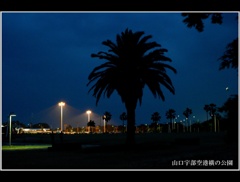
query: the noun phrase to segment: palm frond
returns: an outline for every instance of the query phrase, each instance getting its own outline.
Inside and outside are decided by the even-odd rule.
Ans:
[[[102,44],[110,48],[107,52],[101,51],[96,54],[91,54],[91,57],[106,60],[106,62],[94,68],[88,77],[89,81],[87,85],[94,84],[90,88],[88,92],[93,91],[93,96],[96,97],[96,105],[102,96],[107,96],[108,99],[115,90],[120,95],[122,102],[128,102],[129,100],[133,103],[139,102],[141,106],[144,86],[147,85],[154,97],[160,97],[164,102],[165,98],[162,90],[162,86],[168,89],[171,93],[175,94],[175,90],[172,82],[170,78],[167,74],[167,70],[173,71],[175,73],[177,72],[175,68],[163,62],[171,62],[172,60],[163,54],[169,50],[162,48],[158,48],[162,46],[156,42],[146,42],[152,37],[151,35],[145,36],[143,31],[138,31],[134,33],[127,28],[124,32],[116,35],[116,44],[109,40],[101,42]]]

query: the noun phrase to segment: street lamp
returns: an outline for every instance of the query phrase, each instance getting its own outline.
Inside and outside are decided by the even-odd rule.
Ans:
[[[106,131],[106,115],[103,115],[104,125],[104,134]]]
[[[62,133],[63,130],[63,120],[62,122],[63,116],[63,106],[65,106],[65,103],[63,102],[59,102],[59,104],[58,104],[61,108],[61,122],[60,120],[61,124],[61,125],[60,129]]]
[[[17,116],[14,114],[10,114],[9,118],[10,116],[9,129],[9,146],[11,146],[11,133],[12,129],[11,124],[11,119],[13,116]]]
[[[90,119],[91,110],[87,110],[86,112],[88,115],[88,121],[89,123]],[[90,125],[89,127],[89,133],[90,131]]]

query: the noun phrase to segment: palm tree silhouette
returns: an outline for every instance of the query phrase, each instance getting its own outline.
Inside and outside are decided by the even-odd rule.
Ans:
[[[186,118],[186,121],[187,125],[188,125],[188,121],[189,117],[192,113],[192,109],[191,109],[187,107],[183,112],[183,114]],[[191,122],[189,125],[190,131],[191,133]],[[188,130],[188,126],[187,127]]]
[[[107,133],[107,125],[108,121],[110,121],[112,116],[110,112],[106,111],[105,111],[103,116],[103,120],[104,119],[106,123],[105,122],[106,131]]]
[[[209,113],[212,118],[212,122],[214,129],[215,133],[216,131],[216,125],[215,121],[216,117],[215,119],[216,115],[216,112],[218,108],[217,108],[216,104],[212,103],[210,104],[209,105]]]
[[[90,120],[87,124],[88,127],[90,127],[90,131],[88,132],[92,132],[92,127],[95,127],[95,122],[92,120]]]
[[[88,81],[87,86],[94,83],[88,92],[93,91],[93,96],[96,97],[96,105],[98,104],[99,100],[102,95],[110,97],[114,91],[117,91],[122,101],[125,105],[127,113],[127,131],[126,144],[132,147],[135,143],[135,112],[137,103],[142,104],[142,99],[144,86],[147,85],[154,97],[159,97],[164,101],[165,99],[161,85],[165,87],[173,94],[175,94],[175,90],[171,80],[167,73],[166,69],[169,69],[176,73],[176,69],[165,63],[173,61],[163,54],[168,50],[161,47],[161,45],[155,42],[147,42],[152,36],[150,35],[142,37],[145,33],[142,31],[133,32],[127,28],[124,32],[116,35],[116,44],[109,40],[101,42],[102,44],[110,48],[107,52],[99,52],[96,54],[92,54],[91,57],[107,60],[106,62],[94,68],[88,77],[89,83]]]
[[[215,114],[217,110],[216,104],[212,103],[210,104],[209,105],[209,109],[210,113],[209,113],[212,118]]]
[[[176,118],[176,111],[173,109],[168,109],[170,110],[166,111],[166,118],[169,119],[170,119],[170,124],[172,123],[172,127],[171,128],[174,129],[173,126],[173,119]],[[170,129],[170,125],[169,124],[168,125],[168,130],[171,130]],[[169,131],[167,131],[169,132],[171,131]]]
[[[203,109],[206,111],[207,117],[207,122],[208,120],[208,115],[210,110],[210,106],[207,104],[205,104]]]
[[[158,131],[157,130],[157,126],[159,121],[160,121],[161,117],[159,113],[160,112],[154,112],[151,116],[151,120],[153,121],[152,125],[154,126],[154,132]]]

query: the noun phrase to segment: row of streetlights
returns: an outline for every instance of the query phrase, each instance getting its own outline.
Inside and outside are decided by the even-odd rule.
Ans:
[[[62,112],[63,112],[62,107],[66,105],[65,104],[64,102],[59,102],[59,105],[61,108],[61,131],[63,131],[63,120],[62,122],[63,117],[63,113]],[[88,123],[90,120],[90,116],[92,112],[91,110],[87,110],[86,112],[88,115]],[[105,122],[106,116],[105,115],[103,116],[104,122],[104,134],[106,131],[106,120]]]
[[[63,129],[63,106],[65,106],[65,102],[59,102],[58,104],[61,108],[61,118],[60,116],[61,120],[60,118],[61,125],[60,130],[62,133]],[[86,112],[88,115],[88,123],[90,120],[90,114],[92,113],[91,110],[87,110]]]
[[[61,109],[60,122],[60,130],[62,133],[63,129],[63,106],[65,106],[65,102],[59,102],[58,105],[59,105]],[[17,116],[14,114],[10,114],[9,117],[10,118],[9,123],[9,144],[11,147],[11,137],[12,129],[11,125],[12,121],[12,117]],[[89,110],[85,112],[88,114],[88,121],[89,123],[90,119],[91,110]]]
[[[63,106],[65,106],[65,102],[59,102],[58,105],[59,105],[61,109],[60,120],[60,130],[62,133],[63,129]],[[9,116],[10,120],[9,125],[9,144],[11,147],[11,131],[12,129],[11,125],[12,121],[12,117],[17,116],[14,114],[10,114]],[[86,112],[88,115],[88,123],[90,120],[90,114],[92,113],[91,110],[87,110]],[[105,126],[104,129],[105,131]]]

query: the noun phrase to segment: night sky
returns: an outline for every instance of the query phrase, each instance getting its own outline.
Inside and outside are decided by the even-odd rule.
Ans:
[[[96,99],[92,96],[92,92],[87,93],[91,86],[87,86],[88,76],[93,69],[106,61],[95,58],[91,58],[91,54],[101,51],[108,51],[109,48],[101,44],[108,39],[115,42],[116,36],[127,28],[133,31],[145,31],[144,36],[152,35],[151,41],[155,41],[168,50],[166,55],[173,60],[169,64],[177,70],[177,75],[170,71],[168,73],[172,80],[175,90],[175,96],[164,88],[162,89],[165,96],[165,101],[154,97],[145,86],[141,107],[138,103],[136,111],[136,125],[151,123],[151,115],[155,112],[159,112],[161,116],[160,123],[166,123],[166,111],[173,108],[179,116],[178,121],[184,119],[183,112],[187,107],[193,109],[191,117],[195,116],[194,121],[204,122],[207,117],[203,108],[205,104],[215,103],[218,107],[222,106],[230,95],[238,93],[238,71],[232,68],[219,71],[220,62],[218,59],[223,55],[227,45],[238,36],[238,28],[237,13],[229,12],[223,12],[223,24],[212,24],[210,19],[204,20],[204,32],[199,32],[194,28],[188,28],[183,22],[182,12],[73,12],[2,12],[2,122],[7,122],[10,111],[17,115],[13,119],[26,124],[43,122],[49,124],[52,129],[60,126],[60,108],[57,103],[61,101],[67,102],[63,109],[63,123],[74,126],[86,126],[88,118],[86,112],[89,108],[92,112],[91,118],[98,125],[102,125],[101,117],[106,110],[113,115],[108,124],[119,125],[123,122],[119,119],[120,113],[127,111],[119,96],[115,91],[110,98],[102,97],[96,107]]]

